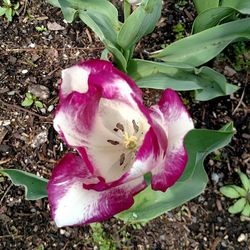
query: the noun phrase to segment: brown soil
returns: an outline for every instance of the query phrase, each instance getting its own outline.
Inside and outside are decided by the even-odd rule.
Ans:
[[[58,101],[58,81],[61,69],[73,64],[78,61],[99,57],[103,46],[91,31],[78,20],[73,24],[64,24],[61,12],[43,1],[22,1],[20,16],[16,16],[11,24],[4,19],[0,17],[0,167],[21,169],[48,178],[55,163],[66,152],[67,148],[59,139],[52,125],[53,111]],[[250,220],[241,222],[239,216],[227,213],[227,207],[231,204],[231,200],[223,198],[218,191],[220,186],[231,183],[239,183],[238,177],[233,170],[237,167],[250,174],[249,157],[249,120],[247,116],[249,100],[246,86],[249,80],[247,70],[242,70],[227,79],[241,86],[240,90],[231,96],[216,99],[209,102],[194,102],[188,92],[182,94],[189,108],[197,127],[217,129],[229,121],[234,121],[237,133],[229,146],[221,150],[219,155],[213,154],[206,162],[206,167],[210,180],[205,192],[199,197],[179,208],[165,214],[145,225],[125,225],[120,221],[112,218],[102,224],[107,238],[110,238],[117,249],[213,249],[250,249]],[[68,227],[61,229],[57,228],[49,215],[47,199],[36,201],[24,201],[24,189],[12,185],[8,179],[0,179],[0,249],[97,249],[101,247],[93,238],[92,229],[88,226],[73,228]],[[136,52],[137,56],[146,58],[147,52],[159,49],[161,44],[173,41],[175,37],[173,26],[180,22],[184,24],[186,36],[190,31],[194,12],[192,4],[188,1],[178,5],[173,0],[165,3],[162,18],[155,32],[140,42]],[[43,101],[45,108],[44,113],[35,108],[23,108],[21,104],[26,92],[35,84],[46,86],[50,93]],[[215,60],[209,64],[219,71],[224,72],[225,66],[233,67],[233,63],[235,59],[232,46],[224,52],[224,60]],[[160,98],[160,91],[144,90],[144,98],[147,105],[155,103]],[[49,22],[60,24],[64,30],[37,32],[36,27],[47,26]],[[43,132],[45,136],[45,141],[37,141],[37,135]]]

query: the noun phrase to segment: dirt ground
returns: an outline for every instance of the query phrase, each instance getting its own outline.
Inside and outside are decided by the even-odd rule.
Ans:
[[[230,145],[211,155],[206,161],[206,168],[210,181],[205,191],[202,195],[179,208],[165,214],[144,225],[126,225],[122,222],[113,218],[102,223],[103,231],[102,236],[93,234],[93,230],[90,226],[57,228],[50,217],[47,199],[35,201],[24,201],[24,189],[12,185],[10,181],[0,176],[0,249],[105,249],[105,244],[121,249],[223,249],[250,250],[250,220],[241,221],[239,216],[229,214],[227,210],[232,201],[221,196],[218,189],[225,184],[239,184],[239,179],[234,170],[239,168],[250,176],[249,133],[249,90],[247,86],[249,79],[246,67],[239,62],[242,51],[249,50],[249,43],[232,45],[208,65],[225,74],[228,80],[241,87],[237,93],[207,102],[194,102],[190,93],[181,93],[183,98],[191,113],[197,128],[218,129],[228,122],[233,121],[237,132]],[[0,16],[0,167],[26,170],[43,177],[49,178],[54,165],[68,149],[59,139],[52,126],[53,112],[58,102],[58,82],[61,70],[81,60],[100,57],[103,46],[93,32],[79,21],[72,24],[65,23],[60,10],[52,7],[43,0],[24,1],[21,6],[19,16],[15,16],[13,22],[9,23]],[[143,39],[137,47],[136,53],[138,57],[147,58],[147,52],[159,49],[163,43],[169,43],[176,39],[175,25],[181,22],[185,29],[181,34],[185,36],[190,33],[192,22],[195,14],[191,1],[170,1],[164,3],[163,16],[154,33]],[[41,111],[34,106],[25,108],[21,104],[28,90],[35,93],[45,106]],[[159,98],[162,92],[144,89],[144,100],[147,105],[153,105]]]

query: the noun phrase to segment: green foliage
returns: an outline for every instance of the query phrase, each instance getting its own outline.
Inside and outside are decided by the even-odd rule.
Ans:
[[[113,54],[115,62],[118,68],[125,72],[127,69],[127,63],[133,54],[134,46],[143,36],[153,31],[156,24],[160,17],[162,2],[161,0],[144,0],[140,6],[136,8],[132,14],[126,17],[124,23],[121,23],[118,19],[118,11],[108,0],[87,0],[83,1],[79,0],[72,1],[68,0],[49,0],[50,3],[57,7],[61,8],[65,19],[69,22],[72,22],[78,15],[85,24],[91,28],[104,44],[107,50]]]
[[[29,107],[33,105],[34,104],[37,109],[40,109],[44,107],[43,103],[41,101],[37,100],[37,97],[33,95],[31,94],[33,93],[28,92],[25,94],[25,98],[24,101],[20,104],[25,107]]]
[[[231,43],[237,41],[242,40],[246,40],[250,39],[250,18],[244,18],[246,19],[239,20],[216,26],[193,35],[182,39],[173,43],[162,50],[155,52],[152,57],[160,59],[166,62],[179,62],[189,64],[193,66],[198,66],[203,64],[214,58],[216,56],[227,46]]]
[[[240,178],[242,185],[242,187],[241,187],[234,185],[230,185],[224,186],[220,188],[220,192],[225,196],[229,198],[235,199],[240,198],[233,205],[228,208],[228,211],[233,214],[241,213],[241,215],[246,217],[250,217],[250,180],[247,176],[247,175],[243,173],[240,170],[236,170]]]
[[[196,9],[198,13],[199,14],[206,10],[211,8],[218,7],[220,2],[220,0],[194,0],[194,4]]]
[[[239,42],[241,43],[236,44],[233,48],[235,54],[235,58],[233,61],[233,66],[236,71],[240,71],[244,70],[248,71],[248,70],[250,66],[250,48],[247,48],[246,44],[243,42]]]
[[[17,185],[18,186],[20,185],[25,187],[25,198],[28,200],[35,200],[47,197],[47,191],[46,189],[48,180],[45,179],[37,176],[33,174],[19,170],[13,169],[0,169],[0,174],[4,175],[9,177],[13,184]]]
[[[17,4],[12,4],[10,0],[3,0],[3,4],[1,8],[0,6],[0,16],[6,15],[5,16],[9,22],[11,22],[13,18],[13,16],[17,14],[18,16],[19,2],[15,3]]]
[[[225,22],[232,21],[237,18],[238,13],[245,14],[250,14],[250,1],[248,0],[228,0],[220,1],[220,4],[210,5],[213,2],[209,0],[203,0],[199,3],[206,6],[207,7],[203,9],[199,14],[196,18],[193,24],[193,33],[197,33],[222,23]]]
[[[180,23],[179,23],[173,27],[173,32],[176,33],[176,40],[180,40],[180,39],[184,38],[184,34],[183,34],[185,30],[184,26]]]
[[[122,26],[120,31],[118,35],[118,43],[124,50],[128,49],[135,44],[144,36],[152,32],[161,15],[162,1],[160,0],[146,0],[148,1],[143,1],[137,9],[127,18],[125,22]]]
[[[230,7],[234,9],[243,14],[245,14],[249,15],[250,13],[250,1],[248,0],[222,0],[221,2],[221,6],[224,7]]]
[[[44,25],[40,25],[42,26],[37,26],[35,27],[36,31],[41,32],[47,31],[47,29],[48,28],[44,27]]]
[[[216,7],[218,8],[214,8],[208,9],[199,14],[195,19],[193,23],[192,29],[192,33],[197,33],[202,31],[213,27],[219,24],[224,20],[228,20],[231,16],[231,19],[235,14],[235,10],[231,8],[227,7]]]
[[[169,188],[166,192],[153,191],[150,186],[136,196],[134,205],[128,210],[117,215],[118,218],[129,222],[146,222],[160,215],[165,212],[177,207],[200,194],[205,188],[208,181],[208,178],[203,166],[204,160],[208,154],[219,148],[223,147],[229,143],[235,131],[231,122],[218,131],[202,129],[196,129],[189,132],[185,139],[185,143],[188,153],[188,163],[182,176],[173,187]]]
[[[189,65],[181,63],[158,62],[148,61],[138,59],[134,59],[129,62],[128,68],[128,73],[135,81],[139,87],[143,88],[147,88],[162,89],[171,88],[178,91],[186,91],[195,90],[195,99],[197,100],[204,101],[212,99],[216,97],[230,94],[236,91],[238,88],[237,86],[227,83],[226,78],[221,74],[208,67],[201,67],[199,70]]]
[[[113,250],[117,249],[115,248],[113,240],[108,237],[108,236],[103,229],[102,224],[98,223],[93,223],[90,225],[93,233],[92,232],[92,237],[94,242],[99,248],[97,249],[104,250]]]

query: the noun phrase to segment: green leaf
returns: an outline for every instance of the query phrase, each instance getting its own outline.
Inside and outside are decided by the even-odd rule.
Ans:
[[[198,66],[203,64],[207,62],[216,56],[228,45],[233,42],[250,39],[250,18],[246,18],[244,19],[235,21],[224,24],[211,28],[190,36],[177,41],[168,46],[162,50],[154,52],[151,56],[155,58],[159,58],[164,61],[169,62],[179,62],[189,64],[193,66]]]
[[[101,59],[104,60],[109,61],[109,50],[108,49],[104,49],[101,54]]]
[[[233,204],[233,205],[228,208],[228,211],[232,214],[240,213],[244,208],[246,204],[246,198],[242,198],[240,199]]]
[[[205,101],[221,96],[229,95],[233,93],[239,89],[239,87],[228,83],[226,79],[223,75],[216,71],[208,67],[204,66],[197,70],[196,73],[200,84],[203,88],[195,91],[195,98],[196,100]]]
[[[229,198],[237,198],[241,197],[240,193],[236,191],[233,187],[229,186],[224,186],[220,188],[220,192],[225,196]]]
[[[242,184],[244,188],[247,192],[250,191],[250,179],[248,179],[247,175],[243,173],[239,170],[237,172],[241,180]]]
[[[27,97],[26,97],[22,103],[21,104],[22,106],[27,107],[31,106],[32,105],[34,101],[33,102],[33,98],[31,99]]]
[[[136,196],[134,205],[129,209],[117,215],[118,218],[130,222],[146,222],[166,212],[179,206],[202,193],[205,188],[208,181],[208,178],[203,166],[204,160],[208,154],[219,148],[223,147],[229,143],[235,131],[231,122],[220,130],[216,131],[203,129],[199,129],[191,130],[187,135],[185,139],[185,143],[188,153],[188,163],[180,180],[172,187],[165,192],[153,191],[150,186]]]
[[[3,0],[3,3],[6,5],[10,6],[11,5],[11,1],[9,0]]]
[[[73,1],[69,0],[59,0],[65,19],[69,22],[73,21],[76,14],[79,13],[81,20],[87,24],[91,29],[96,29],[96,25],[99,29],[99,30],[94,30],[101,40],[104,33],[105,38],[115,44],[117,39],[117,32],[120,28],[120,24],[118,20],[118,14],[117,10],[109,1],[105,0],[77,0]],[[94,28],[92,26],[94,22]],[[101,29],[101,35],[99,31]]]
[[[56,7],[60,7],[59,8],[61,7],[58,0],[47,0],[48,3]]]
[[[14,10],[18,10],[18,9],[20,5],[18,1],[14,6]]]
[[[25,96],[29,99],[34,99],[34,95],[33,97],[32,93],[28,92],[26,92]]]
[[[162,0],[145,0],[135,10],[126,20],[121,29],[118,35],[118,44],[125,50],[126,50],[135,44],[144,36],[152,32],[161,16]]]
[[[4,15],[7,9],[3,7],[0,7],[0,16]]]
[[[40,101],[35,101],[35,105],[37,109],[38,107],[40,109],[44,107],[43,103]]]
[[[241,187],[235,185],[231,185],[231,187],[233,187],[241,196],[242,197],[246,197],[247,193],[247,191]]]
[[[241,213],[241,215],[248,217],[250,217],[250,206],[249,202],[247,202],[244,208]]]
[[[116,65],[122,70],[126,72],[127,62],[119,48],[117,44],[117,36],[120,29],[121,25],[118,19],[118,13],[116,8],[109,1],[105,0],[73,0],[75,1],[67,0],[57,0],[62,10],[64,17],[68,22],[72,22],[78,14],[83,22],[94,31],[94,32],[100,39],[104,44],[109,51],[113,54],[115,61]]]
[[[194,0],[195,7],[198,13],[198,14],[206,10],[211,8],[218,7],[220,2],[220,0]]]
[[[207,67],[203,67],[199,69],[196,69],[192,66],[186,64],[178,63],[168,63],[148,61],[138,59],[134,59],[129,62],[128,69],[128,73],[136,82],[139,87],[143,88],[147,88],[162,89],[171,88],[178,91],[186,91],[195,90],[195,99],[197,100],[204,101],[212,99],[216,97],[221,96],[228,95],[238,90],[238,87],[234,85],[228,84],[225,77],[221,74]]]
[[[116,45],[106,38],[106,36],[101,27],[96,23],[94,19],[91,18],[88,14],[88,13],[80,11],[79,14],[80,19],[87,25],[98,35],[100,39],[104,44],[107,49],[112,53],[115,58],[115,62],[117,63],[119,68],[124,71],[126,71],[127,66],[127,62],[120,50],[116,47]],[[102,22],[102,20],[100,17],[100,21]],[[113,37],[113,39],[116,39],[116,37]]]
[[[230,7],[235,9],[241,13],[244,14],[250,14],[250,1],[248,0],[222,0],[221,6],[226,7]]]
[[[195,19],[193,23],[192,32],[193,33],[197,33],[215,26],[219,24],[225,19],[231,16],[235,13],[235,10],[231,8],[227,7],[216,7],[218,8],[214,8],[208,9],[199,14]]]
[[[11,8],[7,8],[5,12],[5,16],[6,16],[9,22],[13,21],[12,20],[13,14],[13,10]]]
[[[48,180],[37,176],[33,174],[24,171],[13,169],[0,169],[0,173],[9,177],[13,184],[18,186],[20,185],[25,187],[25,198],[29,200],[35,200],[47,197],[47,184]]]

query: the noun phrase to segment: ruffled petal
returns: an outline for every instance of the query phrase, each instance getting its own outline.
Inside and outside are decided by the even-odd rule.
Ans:
[[[146,185],[142,177],[135,180],[102,192],[97,192],[93,190],[84,189],[84,184],[94,182],[96,181],[89,172],[83,160],[79,157],[73,154],[69,153],[62,159],[54,169],[52,173],[52,176],[48,184],[48,195],[52,216],[58,227],[78,225],[101,221],[109,218],[118,213],[131,207],[134,201],[133,196],[145,188]]]
[[[61,99],[65,98],[73,92],[75,91],[79,93],[86,93],[88,90],[88,78],[90,73],[90,69],[87,67],[83,65],[79,64],[80,65],[75,65],[62,71],[62,76],[60,90],[60,97]]]
[[[151,114],[152,120],[160,126],[165,132],[167,136],[167,151],[165,148],[161,148],[161,155],[155,163],[155,167],[152,171],[152,182],[151,184],[153,189],[156,190],[166,191],[167,188],[171,186],[176,182],[183,172],[187,162],[188,157],[184,145],[184,137],[190,130],[194,128],[192,120],[189,115],[185,107],[178,96],[173,90],[169,89],[165,90],[161,99],[157,105],[151,107]]]
[[[149,127],[148,121],[149,113],[143,106],[140,89],[136,86],[134,82],[121,72],[114,68],[112,64],[106,61],[94,60],[77,65],[77,67],[82,68],[89,72],[88,79],[88,89],[86,93],[82,93],[75,91],[70,94],[65,98],[61,100],[54,119],[54,126],[64,140],[72,147],[77,148],[80,154],[84,153],[89,170],[95,175],[104,178],[106,182],[110,182],[118,180],[131,166],[134,160],[134,155],[128,150],[124,150],[124,137],[136,136],[136,144],[141,145],[144,137]]]

